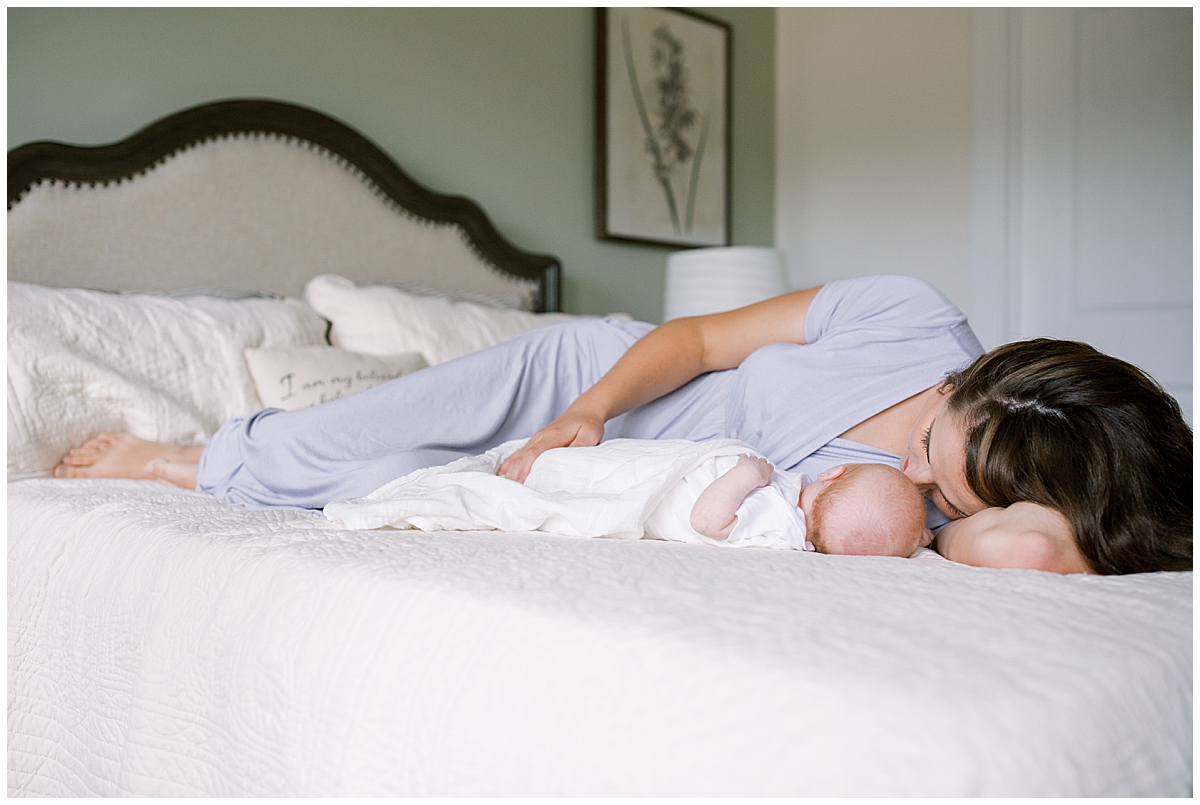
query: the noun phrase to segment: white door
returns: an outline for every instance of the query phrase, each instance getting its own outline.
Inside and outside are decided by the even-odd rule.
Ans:
[[[1043,335],[1083,341],[1145,369],[1180,401],[1188,421],[1192,422],[1192,9],[1103,8],[1099,9],[1030,9],[1007,12],[1004,115],[1007,128],[1006,202],[994,208],[1006,211],[1007,277],[997,283],[1006,308],[997,334],[1002,341]]]

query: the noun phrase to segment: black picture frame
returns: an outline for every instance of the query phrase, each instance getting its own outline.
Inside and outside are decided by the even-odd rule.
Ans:
[[[731,242],[731,172],[732,30],[729,24],[692,12],[675,9],[639,8],[596,9],[595,98],[595,136],[596,236],[604,240],[678,247],[728,246]]]

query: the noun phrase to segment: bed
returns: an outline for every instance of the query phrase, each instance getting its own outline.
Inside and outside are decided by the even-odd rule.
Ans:
[[[558,260],[512,246],[473,202],[424,189],[364,136],[319,112],[277,102],[238,99],[183,110],[113,145],[91,149],[39,142],[10,151],[8,234],[8,788],[10,795],[378,796],[1192,795],[1192,573],[1091,577],[962,567],[923,550],[911,559],[855,557],[522,533],[347,530],[314,511],[248,511],[190,491],[146,481],[54,479],[47,472],[64,448],[103,428],[201,445],[226,416],[248,413],[274,394],[298,406],[358,390],[338,382],[379,382],[560,318]]]

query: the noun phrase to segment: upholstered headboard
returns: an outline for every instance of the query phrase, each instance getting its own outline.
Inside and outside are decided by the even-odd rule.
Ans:
[[[230,100],[195,107],[164,118],[118,143],[93,148],[38,141],[8,152],[8,279],[51,286],[155,291],[203,286],[272,291],[297,297],[311,277],[330,272],[361,282],[410,282],[443,290],[479,292],[499,296],[526,296],[533,311],[559,310],[559,263],[554,257],[526,253],[502,238],[479,207],[467,198],[437,194],[417,184],[379,148],[347,125],[308,108],[267,100]]]

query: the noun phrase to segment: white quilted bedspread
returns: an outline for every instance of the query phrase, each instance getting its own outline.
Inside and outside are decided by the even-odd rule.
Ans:
[[[1190,795],[1192,776],[1192,574],[1098,578],[968,568],[926,554],[910,560],[522,534],[342,530],[316,513],[238,510],[203,496],[144,482],[34,479],[9,484],[8,790],[13,794],[280,795]]]

